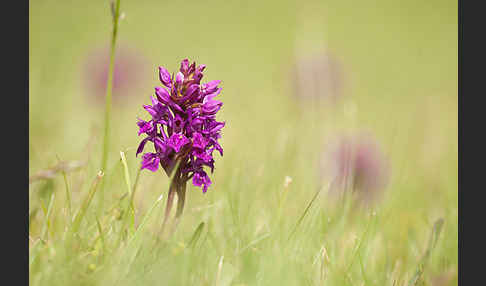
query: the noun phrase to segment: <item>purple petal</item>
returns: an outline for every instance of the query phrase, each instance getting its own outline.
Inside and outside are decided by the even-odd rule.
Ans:
[[[163,140],[158,137],[155,137],[154,140],[154,144],[156,148],[156,150],[161,152],[165,152],[166,148],[167,150],[165,142],[161,141]]]
[[[194,62],[189,66],[188,73],[189,74],[190,74],[194,72],[195,71],[195,67],[196,63]]]
[[[167,87],[170,88],[172,84],[170,75],[168,71],[163,67],[159,67],[159,78],[162,83]]]
[[[211,181],[207,175],[204,171],[199,171],[201,172],[195,172],[193,178],[193,185],[196,186],[200,187],[203,186],[203,193],[207,193],[206,192],[208,188],[211,184]]]
[[[153,107],[157,106],[159,103],[159,102],[155,97],[151,96],[151,99]]]
[[[157,97],[159,101],[165,104],[168,104],[170,101],[170,95],[168,91],[165,88],[161,87],[155,87],[155,92]]]
[[[213,93],[208,93],[204,99],[203,102],[204,103],[211,101],[212,101],[212,97],[213,98],[219,94],[221,92],[222,88],[218,88],[218,89],[212,92]]]
[[[218,131],[224,127],[225,126],[225,122],[216,122],[216,123],[212,129],[210,129],[209,133],[214,133]]]
[[[198,66],[196,70],[197,71],[201,72],[204,71],[205,67],[206,69],[206,65],[202,64]]]
[[[210,151],[212,152],[215,149],[219,152],[222,157],[223,155],[223,149],[220,145],[216,140],[211,139],[211,141],[214,146]]]
[[[148,169],[152,171],[153,172],[157,171],[157,170],[159,166],[160,159],[156,154],[152,153],[147,153],[143,155],[143,158],[142,165],[141,169]]]
[[[139,119],[139,120],[137,123],[137,124],[139,127],[138,135],[140,135],[143,133],[147,133],[147,134],[153,131],[154,130],[153,121],[146,122],[146,121]]]
[[[186,91],[185,95],[183,99],[183,101],[185,101],[195,96],[193,95],[197,95],[196,93],[199,89],[199,85],[197,84],[192,84]]]
[[[208,142],[207,141],[200,133],[196,132],[193,135],[193,147],[203,149],[205,148]]]
[[[165,131],[163,126],[160,126],[160,131],[164,139],[164,141],[167,141],[168,139]],[[167,126],[168,126],[168,123],[164,124]]]
[[[194,77],[194,82],[199,83],[203,76],[202,72],[205,68],[206,66],[202,64],[203,65],[199,65],[195,71],[194,74],[193,79]]]
[[[190,143],[190,140],[182,134],[178,133],[174,133],[169,139],[168,146],[172,147],[173,148],[175,152],[179,152],[182,147],[187,144]]]
[[[210,89],[218,86],[221,82],[221,80],[212,80],[205,84],[205,88]]]
[[[171,103],[170,106],[174,111],[175,108],[175,111],[184,112],[182,108],[176,103]]]
[[[184,75],[180,72],[178,72],[176,76],[176,84],[179,86],[181,86],[184,80]]]
[[[142,152],[147,141],[148,141],[149,137],[148,137],[144,139],[143,139],[139,145],[136,152],[136,156],[137,158],[138,154]]]
[[[192,156],[193,154],[196,158],[201,160],[206,163],[211,161],[212,159],[211,155],[209,154],[204,150],[198,149],[194,149],[192,152]]]
[[[202,111],[207,114],[213,114],[217,113],[220,109],[222,105],[222,102],[220,101],[215,100],[211,100],[202,105]]]
[[[180,72],[184,73],[188,72],[189,68],[189,61],[186,57],[186,59],[182,60],[180,70]]]
[[[219,80],[214,80],[202,85],[202,93],[205,95],[213,93],[215,90],[216,92],[217,87],[221,81]]]
[[[143,105],[144,109],[148,111],[146,112],[149,112],[152,116],[156,116],[157,114],[157,112],[152,106],[148,105]]]
[[[175,133],[180,133],[184,126],[184,121],[179,114],[176,114],[175,118],[173,119],[173,123],[172,128],[173,128]]]

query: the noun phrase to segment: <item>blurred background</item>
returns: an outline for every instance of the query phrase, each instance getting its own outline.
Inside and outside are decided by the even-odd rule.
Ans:
[[[410,241],[411,229],[419,230],[413,235],[425,241],[435,218],[445,218],[443,253],[433,273],[438,274],[457,268],[457,85],[457,1],[378,0],[370,1],[231,1],[122,1],[120,6],[125,18],[120,22],[115,61],[114,87],[110,154],[106,179],[114,186],[104,192],[108,200],[120,196],[124,187],[119,164],[119,152],[125,150],[132,178],[136,174],[140,158],[135,158],[135,150],[141,138],[137,136],[137,117],[148,119],[142,104],[149,104],[155,86],[160,86],[157,66],[164,66],[171,72],[177,70],[183,58],[207,65],[203,82],[219,79],[223,88],[220,99],[225,103],[217,118],[226,122],[222,140],[224,157],[217,156],[213,184],[206,195],[193,186],[189,187],[187,210],[205,205],[238,201],[241,224],[247,223],[248,228],[258,225],[260,210],[270,207],[288,177],[293,181],[289,195],[294,198],[285,213],[295,220],[320,185],[344,183],[338,177],[351,172],[362,174],[351,184],[361,184],[367,193],[380,189],[380,201],[387,218],[382,234],[383,240],[398,244]],[[101,163],[105,88],[108,66],[108,53],[112,26],[109,2],[100,0],[72,1],[35,0],[29,2],[29,169],[31,177],[58,164],[58,158],[86,165],[72,172],[73,201],[80,200],[76,195],[89,187],[75,183],[96,175]],[[153,173],[144,170],[141,175],[141,186],[136,199],[137,207],[143,213],[166,187],[168,180],[163,172]],[[44,179],[30,185],[30,209],[38,206],[38,190],[46,189]],[[193,230],[198,221],[189,214],[180,227]],[[388,254],[402,257],[404,263],[413,255],[402,249]],[[54,177],[49,183],[63,190],[62,177]],[[340,151],[349,155],[336,156]]]

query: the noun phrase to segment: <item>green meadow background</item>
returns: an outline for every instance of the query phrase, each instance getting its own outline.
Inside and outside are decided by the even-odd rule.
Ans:
[[[111,38],[112,22],[109,1],[50,1],[32,0],[29,4],[29,176],[38,178],[29,183],[29,285],[458,285],[458,234],[457,1],[349,1],[215,1],[120,1],[125,16],[119,25],[118,44],[131,46],[147,59],[147,63],[141,71],[143,86],[123,97],[114,94],[108,166],[96,189],[92,187],[100,170],[104,120],[104,100],[95,101],[83,84],[83,67],[89,52],[98,47],[108,48]],[[203,81],[220,79],[224,91],[219,95],[224,104],[216,119],[226,122],[221,140],[225,156],[215,155],[215,171],[211,178],[213,183],[206,194],[189,183],[183,218],[176,232],[166,240],[157,240],[170,182],[164,172],[140,171],[134,201],[134,220],[125,225],[127,214],[127,174],[132,185],[136,180],[141,158],[134,155],[140,139],[137,135],[137,117],[149,118],[141,105],[149,103],[155,86],[159,85],[158,65],[174,72],[185,57],[207,65]],[[341,134],[364,131],[374,135],[390,161],[390,179],[381,200],[370,208],[359,208],[350,200],[334,201],[327,196],[327,183],[319,173],[319,161],[332,139]],[[343,94],[335,104],[322,100],[299,100],[292,92],[293,77],[291,71],[297,56],[322,51],[333,55],[341,64],[344,72]],[[76,233],[72,232],[72,216],[84,212]],[[60,165],[79,166],[45,175],[45,171]],[[126,157],[126,167],[120,159],[120,150]],[[287,176],[293,181],[284,185]]]

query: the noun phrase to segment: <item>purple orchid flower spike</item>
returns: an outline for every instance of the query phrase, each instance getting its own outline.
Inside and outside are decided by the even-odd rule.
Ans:
[[[113,80],[112,84],[113,90],[113,99],[115,104],[123,104],[128,103],[126,99],[130,99],[136,90],[144,85],[145,72],[148,62],[143,53],[135,47],[127,43],[117,47],[113,70]],[[81,78],[83,86],[87,94],[92,96],[92,100],[104,102],[107,85],[107,80],[109,68],[110,56],[110,51],[108,47],[98,47],[89,52],[83,60]]]
[[[322,162],[321,169],[322,175],[326,175],[331,180],[330,193],[337,194],[348,191],[353,192],[361,202],[368,203],[376,201],[386,187],[389,179],[390,169],[389,163],[379,143],[369,134],[354,134],[351,136],[342,136],[339,141],[335,142],[330,150],[326,152]]]
[[[140,143],[136,154],[142,153],[146,146],[146,142],[152,142],[154,147],[153,152],[143,153],[141,168],[156,172],[160,165],[169,177],[175,172],[169,191],[165,217],[163,225],[165,226],[175,193],[179,196],[176,217],[176,222],[182,213],[185,199],[186,182],[191,179],[194,186],[200,187],[205,194],[212,182],[204,170],[205,166],[210,168],[212,174],[214,167],[213,151],[217,150],[222,157],[224,151],[218,141],[221,137],[221,129],[225,126],[225,122],[218,122],[215,117],[217,112],[221,109],[223,102],[214,99],[223,90],[218,87],[220,80],[213,80],[206,83],[201,83],[206,65],[196,66],[195,62],[189,64],[189,59],[184,59],[178,72],[172,75],[163,67],[159,67],[159,78],[163,86],[155,86],[155,96],[151,97],[152,105],[144,105],[143,107],[152,118],[147,121],[138,118],[138,135],[147,135]]]

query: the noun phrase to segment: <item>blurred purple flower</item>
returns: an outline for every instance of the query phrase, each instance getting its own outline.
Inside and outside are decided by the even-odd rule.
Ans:
[[[207,83],[200,83],[205,65],[196,66],[195,61],[190,65],[186,58],[181,64],[180,70],[175,76],[170,74],[164,67],[159,67],[159,78],[164,87],[155,87],[155,96],[151,97],[152,105],[143,105],[144,109],[151,115],[151,120],[147,121],[139,119],[137,124],[139,128],[138,134],[147,134],[146,138],[142,140],[137,150],[137,155],[143,151],[147,142],[151,141],[154,145],[155,153],[147,153],[143,155],[142,169],[148,169],[155,172],[160,164],[169,177],[178,159],[180,163],[175,175],[175,180],[181,187],[188,180],[192,178],[193,185],[202,187],[204,194],[212,183],[209,177],[202,167],[207,166],[213,173],[214,167],[213,151],[217,150],[222,157],[223,150],[218,141],[221,137],[221,129],[225,126],[225,122],[218,122],[215,118],[223,103],[213,98],[221,92],[221,88],[218,88],[219,80],[214,80]]]
[[[316,99],[320,98],[327,99],[334,101],[342,95],[343,78],[342,67],[338,60],[327,53],[322,52],[317,54],[304,55],[297,59],[291,74],[291,81],[293,84],[293,92],[296,97],[302,99]]]
[[[324,159],[323,163],[324,170],[320,170],[331,179],[330,193],[348,190],[357,193],[360,199],[368,201],[375,198],[387,185],[389,174],[389,165],[378,143],[370,136],[357,135],[353,136],[344,136],[331,148],[330,152],[326,153]]]
[[[132,92],[141,87],[143,83],[144,72],[147,62],[144,56],[138,51],[133,48],[126,45],[120,45],[115,52],[115,59],[113,75],[113,98],[115,101],[120,97],[127,97],[136,93]],[[108,48],[97,48],[89,53],[85,59],[83,76],[84,85],[88,92],[98,100],[103,100],[106,93],[106,89],[109,69],[110,55]]]

